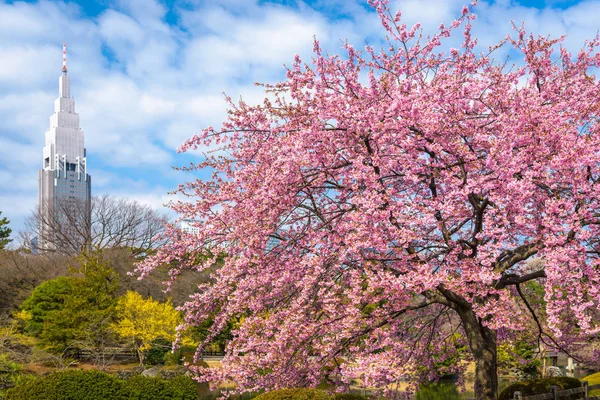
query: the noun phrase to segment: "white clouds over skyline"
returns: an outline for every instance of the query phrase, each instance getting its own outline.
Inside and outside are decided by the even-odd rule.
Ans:
[[[93,194],[107,193],[134,198],[157,207],[169,200],[166,192],[188,177],[173,172],[169,166],[188,162],[173,152],[181,142],[208,125],[219,126],[226,114],[222,91],[234,98],[242,96],[250,103],[259,102],[263,95],[253,82],[273,82],[285,78],[284,64],[291,64],[297,52],[307,60],[311,56],[313,36],[331,53],[338,52],[344,39],[361,49],[367,37],[372,44],[384,36],[376,15],[362,0],[326,0],[290,5],[245,0],[187,1],[168,6],[155,0],[120,0],[108,2],[107,8],[91,16],[81,6],[67,1],[11,2],[0,0],[0,117],[3,122],[0,128],[0,211],[12,221],[14,230],[21,230],[23,217],[35,206],[37,199],[37,171],[41,165],[44,136],[56,96],[61,64],[61,45],[67,41],[69,72],[88,151]],[[535,33],[570,34],[567,45],[575,47],[596,34],[600,0],[578,1],[565,8],[520,6],[516,1],[503,0],[492,3],[481,1],[477,8],[479,18],[474,27],[483,44],[492,44],[509,33],[511,19],[519,25],[522,20]],[[466,0],[398,0],[391,3],[403,10],[407,23],[421,22],[426,32],[435,31],[441,22],[448,23],[457,16]]]

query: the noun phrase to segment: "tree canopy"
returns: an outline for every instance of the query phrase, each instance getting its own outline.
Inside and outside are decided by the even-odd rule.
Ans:
[[[44,239],[47,243],[46,252],[52,251],[64,254],[76,255],[87,249],[97,253],[110,248],[120,248],[129,249],[132,254],[142,257],[161,244],[157,239],[157,235],[163,230],[166,218],[151,207],[134,200],[106,195],[92,197],[91,202],[81,201],[58,202],[50,207],[42,214],[37,208],[26,221],[29,236],[40,236],[40,230],[54,232]]]
[[[176,337],[176,328],[181,320],[181,316],[179,312],[174,309],[170,301],[161,303],[151,298],[144,299],[141,294],[129,290],[125,295],[120,298],[117,305],[116,320],[112,327],[113,331],[122,338],[127,340],[133,349],[137,351],[140,363],[144,364],[144,353],[151,348],[152,343],[155,339],[162,338],[166,339],[172,342]]]
[[[70,348],[93,347],[103,345],[110,333],[109,326],[114,317],[114,310],[117,302],[116,293],[119,287],[118,274],[111,268],[106,265],[97,257],[82,259],[81,266],[74,270],[72,275],[60,277],[44,282],[37,287],[21,306],[21,311],[17,315],[24,323],[24,328],[26,332],[40,339],[40,345],[52,351],[61,353]]]
[[[217,382],[236,381],[240,390],[314,386],[328,377],[334,385],[347,387],[352,379],[387,390],[407,376],[422,381],[434,378],[440,359],[455,360],[455,371],[462,371],[456,352],[465,345],[476,364],[475,387],[476,399],[497,399],[497,345],[526,330],[537,340],[570,352],[577,341],[600,330],[600,279],[598,238],[600,231],[600,85],[594,72],[600,65],[599,38],[592,39],[575,57],[561,46],[562,39],[532,36],[519,28],[487,53],[477,54],[471,31],[472,11],[466,6],[461,17],[429,38],[421,36],[419,26],[409,27],[381,1],[373,0],[388,39],[384,49],[367,46],[362,52],[345,43],[345,56],[325,54],[315,39],[312,63],[296,57],[284,81],[266,85],[267,97],[261,105],[229,102],[229,116],[220,129],[211,127],[182,144],[181,150],[216,148],[190,170],[211,170],[212,178],[183,183],[178,192],[191,197],[172,204],[181,217],[203,221],[201,233],[192,236],[170,228],[168,243],[139,267],[143,276],[162,264],[174,265],[173,276],[183,269],[207,270],[214,261],[189,257],[210,248],[213,254],[226,254],[222,265],[185,306],[185,324],[198,325],[213,317],[212,336],[217,335],[233,317],[245,316],[227,347],[222,369],[198,369],[201,379]],[[522,285],[535,280],[544,286],[544,301],[532,307]],[[445,51],[439,47],[462,28],[463,46]],[[535,270],[525,267],[534,256],[542,260]],[[507,53],[516,60],[513,66],[503,58]]]

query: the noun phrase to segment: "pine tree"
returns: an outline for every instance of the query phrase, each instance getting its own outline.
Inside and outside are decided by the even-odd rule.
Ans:
[[[1,217],[2,211],[0,211],[0,250],[4,249],[4,248],[13,240],[9,238],[12,231],[8,226],[10,222],[6,217],[2,218]]]

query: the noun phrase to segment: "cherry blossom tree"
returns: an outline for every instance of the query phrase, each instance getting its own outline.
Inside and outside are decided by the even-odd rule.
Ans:
[[[419,26],[407,27],[384,1],[373,0],[389,41],[382,50],[367,45],[361,52],[346,43],[344,56],[324,54],[315,39],[313,61],[305,64],[297,55],[284,81],[264,86],[268,97],[259,105],[230,102],[229,116],[220,129],[210,127],[184,143],[180,150],[217,148],[189,170],[212,170],[212,178],[180,184],[179,191],[190,198],[171,205],[182,217],[202,221],[201,233],[189,236],[172,227],[168,244],[138,267],[144,276],[160,265],[171,264],[173,278],[183,269],[214,269],[211,282],[201,285],[184,307],[187,326],[214,320],[206,344],[234,319],[240,320],[228,345],[221,369],[194,368],[202,381],[235,381],[240,391],[317,385],[325,379],[343,391],[353,379],[396,396],[395,386],[404,377],[427,382],[445,373],[461,371],[469,358],[476,363],[475,388],[477,399],[497,399],[497,346],[516,335],[530,334],[541,343],[571,351],[580,338],[600,332],[600,276],[598,236],[600,229],[600,87],[594,72],[600,63],[599,38],[591,39],[575,57],[561,46],[562,39],[532,36],[519,27],[487,53],[478,54],[471,32],[472,10],[466,6],[461,17],[429,38],[422,35]],[[524,289],[533,282],[543,286],[543,299],[534,303]],[[444,51],[443,43],[457,31],[463,34],[462,47]],[[500,48],[510,54],[515,63],[494,59]],[[218,256],[222,266],[213,268]]]

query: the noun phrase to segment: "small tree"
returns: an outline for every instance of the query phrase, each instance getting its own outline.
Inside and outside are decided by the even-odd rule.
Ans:
[[[117,321],[111,327],[117,335],[128,341],[129,344],[137,353],[140,365],[144,365],[145,361],[145,352],[150,349],[152,343],[155,339],[162,338],[172,341],[176,339],[176,327],[180,323],[181,319],[180,313],[174,309],[170,301],[163,303],[154,300],[150,297],[145,299],[137,292],[129,291],[118,300],[117,311]]]
[[[50,328],[44,325],[53,318],[54,313],[60,312],[65,309],[66,297],[73,295],[74,278],[70,277],[59,277],[45,282],[44,282],[34,289],[33,293],[25,300],[21,306],[21,312],[17,314],[18,319],[23,320],[25,332],[35,337],[39,337],[43,334],[44,330]]]
[[[119,287],[118,274],[111,268],[103,263],[99,257],[82,258],[80,266],[71,271],[73,275],[66,277],[60,277],[43,283],[35,289],[30,297],[23,302],[19,316],[25,322],[25,331],[40,339],[41,344],[50,351],[61,353],[73,347],[102,351],[106,346],[107,338],[110,334],[109,326],[114,316],[114,308],[116,304],[116,292]]]
[[[10,237],[12,230],[8,226],[10,222],[6,217],[1,217],[2,211],[0,211],[0,250],[4,249],[12,240]]]

